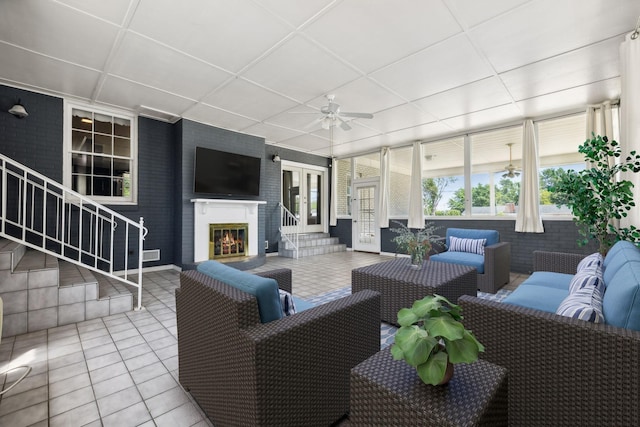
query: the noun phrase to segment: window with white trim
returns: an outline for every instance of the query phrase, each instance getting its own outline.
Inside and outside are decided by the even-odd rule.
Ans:
[[[87,196],[100,203],[113,204],[132,204],[137,202],[137,131],[135,115],[99,109],[93,107],[66,103],[65,108],[65,132],[64,184],[79,193]]]

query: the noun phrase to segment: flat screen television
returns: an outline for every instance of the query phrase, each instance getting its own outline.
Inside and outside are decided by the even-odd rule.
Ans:
[[[194,192],[219,195],[238,196],[259,196],[261,160],[260,158],[210,149],[196,146],[194,176]]]

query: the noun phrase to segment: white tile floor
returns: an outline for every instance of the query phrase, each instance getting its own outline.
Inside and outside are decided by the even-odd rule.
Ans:
[[[134,311],[3,339],[0,344],[0,372],[23,363],[34,368],[27,378],[0,400],[0,426],[14,427],[29,426],[172,426],[208,426],[212,425],[188,393],[178,383],[178,356],[174,291],[179,285],[179,273],[173,270],[144,273],[143,311]],[[268,257],[266,264],[252,271],[261,271],[285,267],[293,270],[293,293],[303,299],[351,284],[351,269],[389,259],[375,254],[343,252],[299,259]]]

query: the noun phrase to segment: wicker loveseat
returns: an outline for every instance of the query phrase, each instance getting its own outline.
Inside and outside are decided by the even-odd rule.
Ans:
[[[515,426],[637,426],[640,419],[640,331],[604,323],[594,323],[524,306],[489,301],[463,295],[458,302],[462,307],[465,318],[464,323],[487,348],[481,358],[507,368],[509,377],[509,424]],[[534,270],[538,272],[575,273],[577,265],[584,256],[553,252],[534,252]],[[621,267],[620,274],[627,276],[623,283],[628,287],[630,278],[635,277],[636,284],[640,283],[640,264],[629,245],[621,245],[625,251],[610,251],[607,262],[610,274]],[[627,295],[632,304],[640,305],[640,293],[636,291]],[[616,277],[611,277],[608,286],[616,286]],[[610,319],[615,320],[620,316],[608,311]],[[609,280],[605,266],[605,284]],[[603,297],[611,290],[607,286]]]
[[[430,256],[430,260],[441,262],[467,265],[477,269],[477,285],[479,290],[483,292],[495,293],[503,286],[509,282],[510,268],[510,242],[500,242],[499,231],[491,230],[448,228],[446,232],[446,243],[447,251]],[[481,255],[468,250],[451,250],[451,237],[470,241],[484,239],[483,254]]]
[[[327,426],[341,418],[349,410],[349,383],[350,369],[377,352],[380,347],[380,297],[377,292],[366,290],[280,319],[262,323],[256,297],[197,271],[181,272],[180,288],[176,290],[176,302],[180,383],[189,391],[216,426]],[[281,289],[291,291],[291,270],[281,269],[259,274],[275,279]]]

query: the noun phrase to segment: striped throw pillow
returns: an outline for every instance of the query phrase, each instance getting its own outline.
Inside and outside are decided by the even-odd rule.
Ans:
[[[577,267],[577,273],[584,269],[590,267],[598,267],[602,268],[603,264],[603,256],[598,252],[596,252],[587,256],[580,261]]]
[[[486,243],[486,239],[479,239],[459,238],[451,236],[449,244],[449,251],[475,253],[475,254],[484,255],[484,248]]]
[[[571,294],[580,290],[594,287],[599,289],[602,293],[604,290],[604,285],[602,269],[595,265],[586,267],[576,273],[573,277],[569,285],[569,293]]]
[[[294,301],[291,294],[289,292],[279,289],[280,296],[283,314],[285,316],[289,316],[296,313],[296,309]]]
[[[591,287],[585,287],[569,294],[562,302],[555,313],[563,316],[570,317],[595,323],[604,323],[604,317],[602,309],[602,291],[594,286]]]

